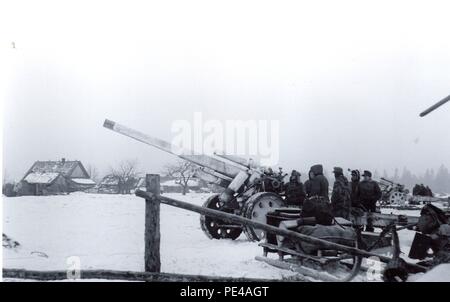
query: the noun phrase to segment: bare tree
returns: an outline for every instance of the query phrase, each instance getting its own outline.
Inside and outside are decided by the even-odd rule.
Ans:
[[[189,181],[193,178],[195,173],[196,167],[195,165],[189,162],[182,160],[180,160],[173,164],[167,164],[164,168],[167,175],[175,179],[175,182],[180,185],[183,189],[182,195],[185,195],[189,188]]]
[[[97,169],[94,165],[89,164],[86,168],[87,171],[90,177],[94,182],[99,183],[99,173]]]
[[[132,189],[133,189],[139,178],[140,174],[138,171],[138,160],[126,160],[121,162],[115,167],[110,169],[110,175],[114,176],[118,181],[118,188],[119,194],[130,194]]]

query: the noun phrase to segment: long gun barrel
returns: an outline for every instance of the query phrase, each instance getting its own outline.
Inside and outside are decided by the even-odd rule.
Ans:
[[[385,178],[381,177],[381,181],[382,180],[391,184],[396,184],[394,182]]]
[[[219,200],[224,203],[231,202],[239,190],[248,183],[255,181],[262,174],[256,169],[246,165],[244,160],[235,156],[229,156],[223,155],[215,157],[203,154],[195,154],[190,150],[184,149],[176,146],[166,141],[156,138],[150,136],[133,129],[127,127],[110,120],[105,120],[103,126],[111,130],[139,141],[168,153],[173,154],[196,165],[205,168],[202,170],[198,170],[196,175],[206,181],[216,183],[226,189],[219,195]]]
[[[243,168],[248,169],[250,166],[249,162],[248,162],[244,159],[237,156],[223,154],[216,152],[214,152],[214,155],[218,157],[222,158],[234,164]]]
[[[168,153],[173,154],[183,159],[202,167],[205,167],[215,172],[216,177],[222,175],[223,180],[227,180],[235,178],[243,169],[233,166],[211,156],[200,154],[199,155],[195,154],[190,150],[180,148],[166,141],[153,137],[110,120],[106,119],[103,125],[106,128],[139,141]]]
[[[397,183],[393,181],[382,177],[381,179],[380,177],[381,180],[388,183],[392,185],[399,186],[405,187],[403,186],[405,185],[398,183]]]
[[[420,117],[424,117],[425,116],[436,109],[449,101],[450,101],[450,95],[433,105],[421,113],[420,112]]]

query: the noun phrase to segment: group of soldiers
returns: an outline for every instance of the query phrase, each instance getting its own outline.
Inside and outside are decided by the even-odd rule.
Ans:
[[[366,212],[376,212],[376,202],[381,199],[382,193],[378,183],[372,179],[372,173],[366,169],[361,176],[358,170],[351,170],[351,177],[350,182],[345,176],[342,167],[334,167],[333,172],[335,178],[330,199],[329,194],[329,183],[323,172],[323,165],[315,165],[310,168],[307,181],[303,184],[300,178],[301,174],[294,170],[290,176],[289,182],[285,184],[284,190],[287,204],[296,207],[302,207],[302,212],[309,212],[311,207],[311,203],[320,203],[328,205],[331,209],[331,216],[349,219],[351,214]],[[450,263],[450,220],[442,210],[430,204],[426,204],[422,210],[420,218],[416,230],[422,234],[426,235],[425,240],[423,236],[419,236],[414,240],[412,249],[424,250],[425,254],[430,247],[433,251],[432,260],[427,260],[420,263],[426,266],[434,266],[441,263]],[[367,220],[365,230],[369,232],[374,232],[373,222],[370,215]],[[323,223],[317,222],[325,225],[331,223],[325,219],[322,219]],[[423,191],[431,195],[425,186]],[[423,259],[424,256],[415,259]]]
[[[311,167],[308,174],[308,180],[303,184],[300,178],[301,174],[295,170],[292,171],[289,181],[285,186],[285,190],[286,200],[289,205],[302,206],[305,199],[316,197],[323,199],[331,203],[332,212],[335,217],[339,217],[348,218],[352,209],[359,209],[365,212],[375,212],[376,208],[376,202],[381,198],[382,193],[378,183],[372,180],[372,173],[366,169],[361,176],[358,170],[351,170],[351,181],[347,179],[341,167],[334,167],[333,172],[335,178],[331,198],[329,196],[329,184],[328,180],[324,174],[322,165],[318,164]],[[369,223],[366,227],[366,231],[373,231],[373,226]]]
[[[417,184],[413,187],[413,191],[412,192],[414,196],[424,196],[433,197],[433,194],[431,190],[428,186],[426,186],[423,184]]]

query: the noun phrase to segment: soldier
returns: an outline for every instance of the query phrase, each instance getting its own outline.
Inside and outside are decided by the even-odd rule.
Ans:
[[[426,188],[424,184],[420,184],[420,192],[419,190],[420,194],[418,195],[423,196],[428,196],[428,193]]]
[[[413,188],[412,192],[413,196],[418,196],[420,192],[420,185],[418,184],[416,184]]]
[[[331,199],[332,208],[333,210],[333,216],[338,217],[348,218],[350,212],[351,202],[351,190],[350,185],[347,179],[343,174],[343,169],[339,167],[335,167],[333,171],[335,178]]]
[[[358,206],[359,202],[357,199],[356,195],[356,191],[360,181],[360,172],[357,170],[352,170],[351,173],[351,206],[354,207]]]
[[[432,197],[433,197],[433,195],[432,191],[429,186],[427,186],[425,187],[427,194],[427,196]]]
[[[371,179],[372,175],[370,171],[365,170],[363,174],[363,180],[358,184],[356,192],[356,198],[358,199],[360,207],[362,207],[364,211],[369,212],[376,212],[376,202],[381,198],[382,194],[381,190],[377,182],[376,182]],[[366,227],[366,231],[370,232],[374,232],[372,221],[369,216]]]
[[[433,205],[427,204],[422,208],[417,226],[417,231],[419,231],[423,234],[428,235],[430,239],[429,243],[433,253],[433,259],[427,263],[427,261],[423,264],[429,264],[433,266],[443,263],[450,263],[450,228],[449,219],[446,217],[445,212]]]
[[[303,185],[300,179],[301,174],[295,170],[293,170],[290,177],[289,182],[285,185],[285,189],[286,199],[288,205],[294,205],[298,207],[301,207],[306,196],[305,190]]]
[[[264,183],[264,190],[267,192],[274,192],[276,191],[273,186],[272,181],[272,177],[274,174],[273,169],[270,167],[269,167],[265,169],[264,172],[267,177],[264,177],[263,181]]]
[[[309,172],[309,180],[305,181],[305,186],[306,194],[308,198],[316,196],[319,196],[329,200],[329,184],[327,178],[323,174],[323,166],[319,164],[312,166]]]

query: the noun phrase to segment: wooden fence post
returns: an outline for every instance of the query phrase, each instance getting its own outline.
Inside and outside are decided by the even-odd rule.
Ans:
[[[147,192],[153,193],[156,197],[152,200],[145,199],[145,272],[160,272],[161,263],[160,262],[160,203],[158,199],[160,192],[160,176],[156,174],[146,174],[146,188]]]

